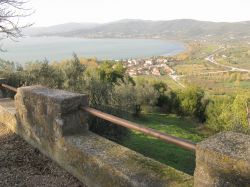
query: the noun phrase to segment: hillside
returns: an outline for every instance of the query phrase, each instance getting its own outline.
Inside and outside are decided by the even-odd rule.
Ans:
[[[23,33],[25,34],[23,35],[36,36],[53,35],[62,35],[63,33],[72,32],[76,30],[81,30],[90,29],[95,27],[99,25],[100,24],[94,23],[67,23],[65,24],[55,25],[47,27],[32,27],[24,29]]]
[[[185,19],[166,21],[133,20],[129,19],[103,24],[71,24],[67,24],[39,29],[40,28],[33,28],[36,32],[28,32],[28,34],[33,35],[51,35],[68,36],[72,36],[92,38],[124,38],[122,37],[131,38],[175,38],[183,39],[190,38],[188,39],[202,38],[206,37],[207,38],[226,37],[245,38],[250,38],[250,21],[229,23],[223,22],[215,22],[199,21],[195,20]]]

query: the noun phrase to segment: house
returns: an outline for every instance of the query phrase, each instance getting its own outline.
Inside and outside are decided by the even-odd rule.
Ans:
[[[161,74],[158,68],[153,68],[152,73],[152,75],[159,76],[161,76]]]
[[[138,65],[138,64],[137,60],[133,59],[132,62],[134,65]]]
[[[152,60],[146,60],[145,63],[147,65],[153,65],[153,64]]]
[[[133,69],[132,69],[128,71],[129,76],[137,76],[137,71]]]

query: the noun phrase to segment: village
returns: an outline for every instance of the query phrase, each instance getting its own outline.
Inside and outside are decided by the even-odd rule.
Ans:
[[[127,72],[130,76],[149,75],[160,76],[168,74],[175,74],[175,72],[172,68],[167,65],[168,61],[166,58],[160,57],[152,57],[154,58],[142,59],[130,59],[122,61],[123,65],[127,70]]]

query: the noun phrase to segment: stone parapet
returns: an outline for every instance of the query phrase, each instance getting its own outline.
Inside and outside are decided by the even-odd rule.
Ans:
[[[196,166],[194,178],[194,182],[195,186],[200,187],[218,187],[222,186],[235,187],[250,187],[250,136],[238,133],[232,132],[227,132],[225,133],[221,133],[211,137],[204,141],[198,144],[196,150]]]
[[[88,106],[87,95],[77,94],[59,90],[48,89],[40,86],[33,86],[19,88],[15,98],[17,125],[15,132],[22,136],[25,140],[38,149],[76,177],[85,184],[90,187],[95,186],[115,187],[124,186],[150,186],[154,187],[161,186],[193,186],[193,177],[151,159],[147,158],[140,154],[126,148],[88,131],[87,118],[87,114],[80,110],[81,107]]]

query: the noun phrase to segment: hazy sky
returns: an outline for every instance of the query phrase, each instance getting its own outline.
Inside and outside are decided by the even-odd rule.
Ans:
[[[70,22],[98,22],[100,23],[118,20],[127,18],[155,20],[163,20],[180,19],[184,18],[193,19],[213,21],[225,21],[229,22],[250,20],[250,0],[69,0],[30,0],[30,5],[36,11],[28,20],[35,23],[35,26],[45,26]]]

